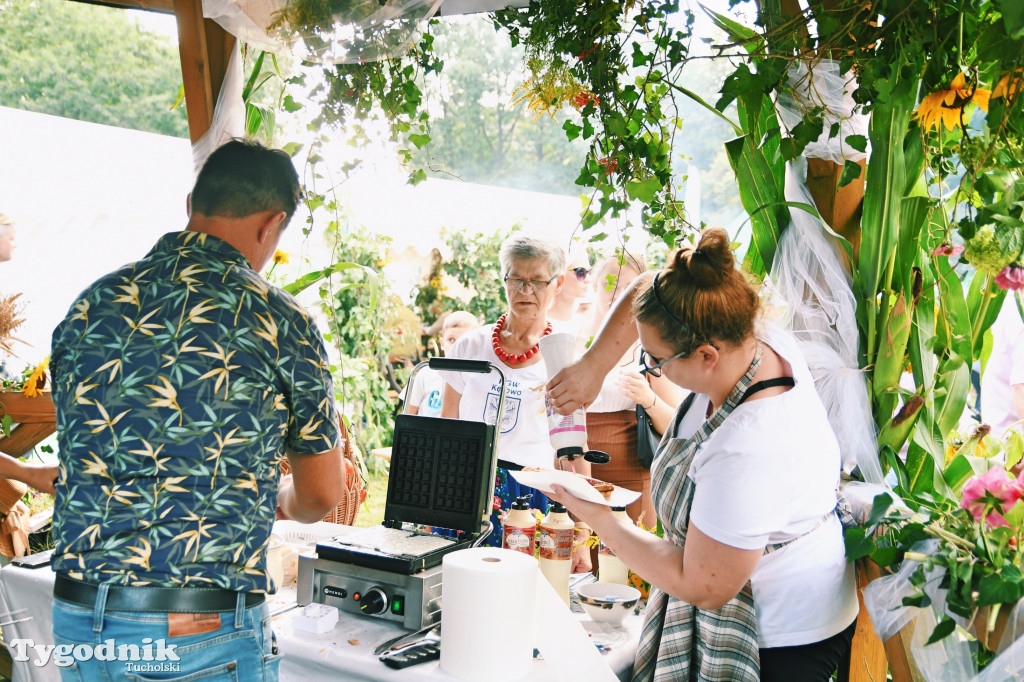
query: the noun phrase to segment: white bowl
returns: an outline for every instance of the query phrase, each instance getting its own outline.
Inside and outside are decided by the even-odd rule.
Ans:
[[[635,588],[621,584],[595,582],[580,586],[577,591],[578,598],[586,613],[595,621],[617,626],[621,625],[625,618],[634,608],[641,597],[641,593]]]

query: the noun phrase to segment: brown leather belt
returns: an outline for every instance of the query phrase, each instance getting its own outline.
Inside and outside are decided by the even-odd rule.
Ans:
[[[211,613],[235,610],[238,592],[219,588],[167,587],[110,585],[107,596],[106,609],[112,611],[171,613]],[[63,574],[57,574],[54,589],[54,598],[87,607],[95,606],[98,585],[73,579]],[[245,593],[245,609],[257,606],[265,602],[265,593]]]

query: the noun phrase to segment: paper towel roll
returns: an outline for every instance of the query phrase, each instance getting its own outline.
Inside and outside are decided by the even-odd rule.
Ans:
[[[539,573],[534,557],[511,550],[485,547],[461,550],[445,555],[442,564],[441,668],[451,675],[466,680],[500,682],[523,679],[529,672],[534,644],[536,584]]]
[[[540,350],[543,356],[549,379],[551,378],[565,367],[573,362],[576,348],[576,335],[565,332],[560,332],[544,336],[539,341]]]

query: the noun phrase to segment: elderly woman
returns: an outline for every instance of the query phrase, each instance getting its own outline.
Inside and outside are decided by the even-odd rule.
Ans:
[[[617,556],[653,585],[634,667],[633,680],[827,681],[851,642],[858,607],[852,571],[846,560],[841,525],[835,512],[840,466],[839,448],[803,357],[784,330],[754,323],[760,306],[757,293],[735,267],[726,232],[717,228],[704,231],[696,248],[681,248],[668,269],[637,278],[586,355],[551,380],[548,392],[558,411],[572,410],[596,396],[602,378],[631,343],[639,337],[646,368],[699,395],[688,410],[680,406],[652,465],[652,491],[665,539],[616,522],[608,507],[578,500],[556,485],[552,496],[589,524]]]
[[[550,333],[552,328],[547,316],[549,308],[564,280],[566,257],[564,249],[550,237],[518,233],[507,239],[500,248],[499,257],[509,310],[494,323],[466,332],[453,346],[447,357],[489,361],[496,365],[505,377],[505,406],[501,421],[492,523],[495,529],[487,542],[500,546],[500,510],[508,510],[517,496],[532,494],[531,506],[544,512],[547,508],[547,498],[539,491],[518,484],[507,472],[528,467],[552,468],[556,463],[549,437],[544,403],[547,372],[539,347],[540,338]],[[495,375],[445,372],[446,385],[442,417],[496,423],[499,381]],[[577,570],[589,570],[589,558],[582,559],[583,552],[575,552],[573,562],[584,561]],[[577,471],[589,471],[589,464],[579,460],[576,465]]]

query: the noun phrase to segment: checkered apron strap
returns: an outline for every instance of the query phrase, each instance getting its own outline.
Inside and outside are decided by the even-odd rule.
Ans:
[[[749,581],[739,594],[719,609],[709,610],[699,609],[653,588],[649,599],[640,641],[634,663],[633,682],[666,682],[680,680],[703,682],[759,682],[759,662],[755,613]],[[695,486],[687,474],[697,449],[741,402],[760,364],[762,347],[759,342],[749,369],[733,388],[722,407],[711,416],[690,439],[665,438],[652,466],[652,492],[667,539],[683,548]],[[680,409],[667,433],[677,433],[679,423],[684,415]]]

